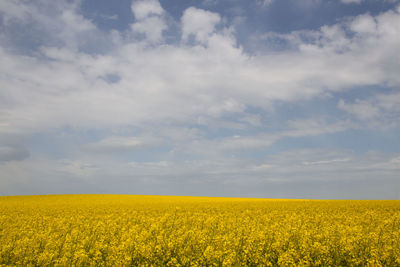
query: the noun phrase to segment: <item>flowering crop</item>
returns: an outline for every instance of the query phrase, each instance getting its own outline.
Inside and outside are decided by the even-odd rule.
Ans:
[[[214,266],[299,266],[400,266],[400,201],[308,200],[281,200],[230,198],[186,197],[115,195],[58,195],[47,196],[0,197],[0,265],[11,266]]]

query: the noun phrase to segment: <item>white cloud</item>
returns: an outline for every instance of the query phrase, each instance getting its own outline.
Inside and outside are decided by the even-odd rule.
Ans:
[[[331,180],[341,181],[351,179],[362,180],[364,175],[370,178],[379,180],[378,176],[373,176],[374,173],[383,173],[394,178],[400,167],[395,163],[398,157],[396,154],[387,154],[371,151],[362,156],[357,156],[353,151],[339,150],[313,149],[307,149],[305,150],[294,150],[281,152],[273,155],[262,161],[255,169],[258,172],[264,172],[266,176],[269,173],[275,173],[274,176],[287,177],[288,181],[295,179],[327,180]],[[268,165],[267,169],[257,167]],[[284,177],[281,182],[285,180]]]
[[[376,33],[377,29],[377,24],[375,20],[371,15],[367,14],[363,15],[361,15],[357,17],[351,22],[350,26],[351,30],[360,34],[366,33],[367,34],[372,34]]]
[[[101,55],[91,55],[75,49],[69,38],[82,42],[77,36],[83,34],[77,22],[84,19],[75,8],[62,12],[70,15],[54,19],[57,26],[62,21],[73,21],[69,30],[60,33],[66,45],[61,48],[43,45],[40,56],[24,56],[9,52],[6,48],[0,49],[2,61],[1,71],[3,102],[9,103],[2,106],[2,125],[7,125],[7,130],[16,129],[34,131],[46,128],[54,128],[70,125],[87,128],[94,127],[112,127],[118,125],[138,125],[148,122],[173,121],[179,123],[185,122],[210,121],[210,117],[218,117],[234,114],[240,115],[250,106],[270,111],[273,101],[290,101],[310,99],[333,91],[344,90],[353,86],[374,85],[384,83],[394,87],[400,85],[400,79],[397,72],[400,60],[397,51],[400,44],[399,14],[397,10],[383,13],[375,17],[361,16],[337,25],[323,27],[318,31],[306,33],[312,40],[303,40],[297,32],[286,35],[298,49],[276,53],[267,53],[254,56],[247,54],[238,46],[233,32],[228,30],[216,31],[214,25],[221,20],[218,14],[193,8],[186,11],[182,19],[185,39],[192,33],[200,40],[207,40],[207,46],[171,45],[148,46],[118,37],[111,52]],[[163,26],[157,22],[159,12],[146,12],[140,14],[154,14],[149,17],[155,19],[157,27],[147,27],[147,18],[135,26],[153,40],[159,40]],[[116,83],[109,83],[103,78],[110,74],[120,77]],[[88,20],[82,23],[88,31],[94,27]],[[343,32],[352,29],[356,34],[353,38]],[[371,23],[362,21],[376,22],[376,27],[370,27]],[[192,13],[197,16],[188,17]],[[365,31],[373,31],[366,35]]]
[[[97,16],[106,20],[116,20],[120,17],[116,14],[110,15],[100,14]]]
[[[308,165],[325,164],[330,164],[340,162],[346,162],[350,160],[349,158],[334,158],[334,159],[318,161],[313,161],[311,162],[307,161],[303,162],[304,165]]]
[[[351,104],[347,104],[342,100],[339,101],[338,106],[339,109],[343,110],[360,119],[365,120],[375,119],[379,116],[380,112],[379,107],[375,106],[371,103],[367,101],[359,100],[361,99],[356,99],[355,103]]]
[[[257,4],[263,7],[269,6],[269,5],[273,3],[274,0],[257,0],[257,2],[256,0]]]
[[[388,112],[393,113],[400,112],[400,93],[394,93],[390,94],[379,94],[375,96],[377,100],[379,106],[384,110]]]
[[[384,128],[393,127],[399,125],[400,121],[400,93],[394,92],[396,93],[382,94],[378,94],[366,99],[356,99],[353,103],[349,103],[341,99],[338,103],[338,108],[346,112],[351,116],[366,123],[368,127],[375,127]]]
[[[160,4],[158,0],[143,0],[141,1],[134,1],[131,6],[131,8],[136,20],[142,20],[152,15],[162,15],[164,11]]]
[[[349,4],[353,3],[360,4],[362,0],[341,0],[341,2],[345,4]]]
[[[150,17],[142,20],[131,25],[133,31],[134,31],[145,34],[147,39],[153,43],[160,42],[162,39],[162,32],[168,27],[165,23],[162,18],[156,17]]]
[[[284,131],[281,135],[283,136],[294,137],[315,136],[325,134],[331,134],[344,131],[356,127],[349,121],[338,121],[333,123],[329,123],[321,118],[310,118],[306,119],[300,119],[292,120],[288,121],[288,124],[292,129]]]
[[[243,117],[239,118],[239,120],[248,124],[255,127],[260,126],[262,125],[261,118],[261,116],[257,114],[245,114]]]
[[[303,119],[288,121],[288,128],[286,129],[270,133],[266,133],[258,132],[250,134],[239,134],[231,136],[215,138],[209,138],[203,133],[199,133],[188,138],[182,139],[183,138],[175,139],[170,136],[166,140],[165,135],[163,139],[164,144],[170,147],[169,155],[171,160],[184,159],[210,160],[223,161],[227,158],[234,158],[241,159],[244,152],[249,153],[268,151],[273,144],[288,137],[293,138],[297,138],[322,135],[327,134],[332,134],[345,131],[357,127],[349,121],[344,121],[328,122],[321,118],[309,118]],[[220,123],[213,124],[209,123],[208,126],[212,128],[221,127]],[[246,129],[246,124],[241,127],[233,127],[229,125],[230,129]]]
[[[136,22],[130,26],[134,32],[143,33],[146,37],[146,39],[152,43],[159,43],[162,39],[162,32],[167,29],[167,25],[162,16],[164,11],[160,4],[157,0],[146,0],[144,1],[134,1],[132,4],[132,11],[134,14]]]
[[[218,160],[190,160],[180,163],[172,162],[167,160],[150,162],[121,162],[111,158],[104,159],[100,157],[82,158],[71,160],[50,160],[42,158],[30,158],[22,162],[6,162],[0,165],[0,173],[12,175],[12,180],[0,175],[0,189],[8,188],[19,194],[26,194],[29,187],[30,193],[42,194],[46,192],[42,185],[46,184],[46,188],[55,188],[52,193],[69,193],[74,186],[79,186],[81,192],[163,194],[170,194],[234,196],[325,198],[397,198],[400,187],[398,181],[399,163],[399,155],[371,152],[363,156],[358,156],[350,151],[315,149],[317,150],[303,150],[287,151],[275,154],[255,162],[226,158]],[[0,194],[9,194],[3,190]]]
[[[23,4],[16,1],[1,1],[0,4],[0,10],[5,16],[6,23],[8,20],[12,18],[25,19],[29,13],[29,7]]]
[[[96,152],[110,152],[128,150],[134,149],[136,148],[144,145],[143,141],[140,140],[136,138],[128,137],[108,137],[106,138],[99,141],[100,142],[92,143],[86,145],[85,149],[89,151]]]
[[[100,31],[93,22],[85,18],[80,12],[80,1],[62,1],[50,2],[43,0],[31,2],[5,0],[1,2],[0,13],[5,18],[2,22],[3,31],[0,34],[3,45],[8,45],[10,49],[17,49],[22,45],[23,49],[34,49],[46,45],[61,47],[77,50],[83,49],[87,51],[105,50],[105,47],[111,45],[110,39],[107,33]],[[10,31],[14,34],[4,34]],[[19,31],[21,35],[14,33]]]
[[[204,10],[192,7],[190,7],[184,11],[182,18],[182,39],[187,40],[191,34],[193,35],[197,41],[205,43],[214,31],[216,26],[221,20],[219,14]]]

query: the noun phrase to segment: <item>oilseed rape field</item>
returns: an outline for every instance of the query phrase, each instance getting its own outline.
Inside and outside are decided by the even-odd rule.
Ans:
[[[151,196],[119,195],[52,195],[48,196],[28,196],[0,197],[0,266],[7,266],[400,266],[400,201],[313,200],[290,200],[266,199]]]

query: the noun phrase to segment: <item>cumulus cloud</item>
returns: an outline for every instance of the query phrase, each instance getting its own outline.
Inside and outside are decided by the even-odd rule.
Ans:
[[[137,20],[141,20],[146,18],[152,15],[159,15],[163,14],[164,11],[160,4],[158,0],[146,0],[142,1],[134,1],[131,6],[132,11],[134,15]]]
[[[165,23],[161,18],[157,17],[150,17],[135,23],[133,24],[132,25],[132,30],[141,33],[145,34],[147,39],[154,43],[155,42],[159,42],[162,38],[162,33],[167,27]]]
[[[182,18],[182,39],[187,40],[191,34],[195,39],[200,42],[206,42],[210,36],[214,32],[216,25],[222,20],[219,14],[204,10],[192,7],[190,7],[184,11]]]
[[[355,18],[350,25],[351,30],[359,34],[374,34],[377,30],[377,24],[375,20],[371,15],[367,14],[363,15],[361,15]]]
[[[145,35],[148,41],[152,43],[160,42],[162,39],[162,33],[167,27],[166,23],[161,15],[165,12],[157,0],[153,0],[149,1],[145,1],[134,1],[131,7],[133,12],[136,19],[135,23],[131,25],[132,30],[135,32],[141,33]]]
[[[399,43],[399,10],[385,12],[375,17],[358,17],[336,25],[323,27],[318,31],[309,33],[314,39],[303,40],[295,33],[289,35],[297,49],[282,53],[268,53],[255,57],[245,53],[231,32],[216,31],[215,26],[221,19],[218,14],[190,7],[182,17],[183,39],[192,34],[200,41],[208,40],[207,46],[168,45],[150,46],[123,40],[115,46],[112,53],[93,55],[67,47],[60,48],[43,44],[38,56],[26,56],[10,53],[4,47],[0,51],[3,62],[0,72],[4,73],[2,94],[9,105],[3,109],[3,121],[9,128],[36,129],[66,125],[75,125],[81,127],[104,127],[116,125],[139,124],[148,121],[163,121],[190,122],[197,121],[200,117],[225,116],[230,113],[242,113],[248,106],[269,110],[273,101],[290,101],[310,99],[334,91],[344,90],[353,86],[374,85],[384,83],[390,86],[398,86],[400,82],[397,72],[399,60],[397,50]],[[137,24],[137,29],[149,34],[148,38],[155,41],[160,40],[162,24],[157,24],[160,9],[145,7],[138,17],[146,21],[148,15],[155,14],[155,27]],[[109,83],[103,78],[111,74],[120,77],[115,83]],[[70,31],[81,32],[77,24]],[[86,21],[82,25],[87,24],[89,29],[95,26]],[[65,40],[75,34],[65,33]],[[345,34],[346,31],[353,31],[354,35]],[[71,8],[67,13],[78,12]]]

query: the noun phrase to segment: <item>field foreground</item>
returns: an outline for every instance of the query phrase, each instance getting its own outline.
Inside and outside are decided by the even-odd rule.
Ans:
[[[281,200],[230,198],[184,197],[117,195],[59,195],[49,196],[0,197],[0,265],[34,266],[135,266],[139,265],[170,266],[204,266],[208,265],[221,266],[241,265],[262,266],[290,266],[294,265],[315,266],[339,265],[344,266],[400,266],[400,201],[337,201],[315,200]]]

